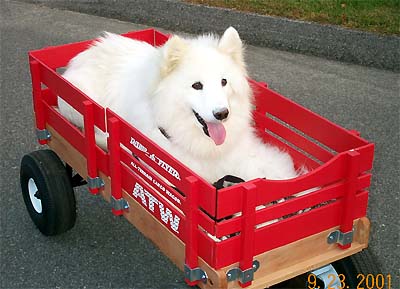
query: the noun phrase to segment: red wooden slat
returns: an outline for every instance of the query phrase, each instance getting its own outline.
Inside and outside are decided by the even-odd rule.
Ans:
[[[257,254],[300,239],[333,227],[339,225],[341,218],[340,219],[343,203],[343,198],[333,203],[287,219],[269,226],[258,229],[256,233],[257,237],[255,252]],[[357,218],[365,217],[368,198],[368,192],[362,192],[356,195],[356,200],[357,204],[353,207],[354,217]],[[270,240],[269,244],[265,244],[260,240],[265,240],[264,238]],[[279,238],[273,238],[273,236],[279,236]],[[290,222],[294,222],[291,225]]]
[[[85,146],[87,166],[88,178],[97,178],[97,166],[96,149],[96,145],[94,129],[94,114],[93,110],[94,110],[93,104],[90,100],[83,101],[84,109],[84,130]],[[99,192],[99,188],[90,188],[89,186],[89,191],[94,194],[96,194]]]
[[[263,179],[257,180],[257,184],[259,191],[257,201],[257,205],[266,204],[279,199],[293,195],[293,194],[317,187],[326,186],[344,178],[346,173],[346,168],[347,164],[346,159],[346,155],[342,153],[326,164],[305,175],[293,179],[280,181],[265,180]],[[218,191],[218,197],[217,218],[220,219],[231,215],[240,211],[241,207],[241,195],[239,185],[224,189]]]
[[[370,143],[366,145],[355,149],[356,152],[360,153],[359,160],[359,171],[362,172],[368,171],[372,169],[373,162],[374,156],[374,144]]]
[[[257,181],[258,191],[257,205],[265,204],[294,194],[300,192],[323,185],[327,185],[343,178],[346,164],[344,155],[340,154],[329,162],[307,174],[293,179],[279,181],[260,179]],[[218,219],[226,217],[240,211],[241,196],[239,190],[233,187],[221,190],[219,190],[218,199],[219,205],[217,209],[217,217]]]
[[[361,175],[360,174],[358,181],[358,186],[357,190],[363,190],[369,188],[371,184],[371,180],[372,174],[370,173],[366,173]]]
[[[262,179],[258,185],[260,190],[257,201],[258,205],[281,199],[283,197],[287,197],[303,191],[321,186],[328,185],[344,178],[346,162],[344,155],[339,155],[331,161],[309,173],[293,179],[278,181],[268,180]]]
[[[46,88],[42,90],[42,97],[45,102],[52,106],[57,106],[58,104],[57,100],[57,96],[51,92],[52,91],[48,88]]]
[[[214,251],[215,246],[215,242],[211,239],[203,232],[199,230],[197,234],[198,236],[198,246],[199,256],[205,261],[212,267],[214,267],[215,259]]]
[[[273,145],[288,153],[292,158],[296,169],[298,169],[304,167],[310,170],[312,170],[319,167],[321,164],[316,161],[317,160],[312,159],[301,152],[288,145],[281,140],[270,134],[264,130],[261,129],[257,131],[258,136],[266,143],[270,145]]]
[[[67,66],[67,65],[71,59],[81,52],[87,49],[96,39],[92,39],[74,43],[55,46],[52,46],[29,52],[29,56],[30,55],[46,65],[52,69],[54,69]],[[155,29],[148,29],[146,30],[129,32],[121,35],[130,38],[145,41],[152,45],[155,45],[154,41],[155,35]],[[162,39],[161,35],[165,35],[157,31],[158,36]]]
[[[330,228],[339,225],[340,219],[342,200],[339,201],[281,221],[259,229],[256,232],[254,255],[260,254],[303,238]],[[216,243],[215,253],[216,257],[215,269],[219,269],[239,261],[240,259],[240,236],[236,236],[222,242]],[[355,218],[365,217],[368,199],[368,192],[363,192],[356,195],[356,205],[353,209]]]
[[[253,256],[255,237],[255,231],[254,231],[256,219],[255,211],[256,203],[257,191],[258,187],[253,184],[246,184],[241,188],[243,188],[242,195],[243,193],[242,215],[240,239],[241,237],[240,255],[239,268],[243,271],[253,268]],[[245,287],[249,286],[252,282],[250,281],[243,283],[243,284],[239,282],[240,286]]]
[[[355,135],[350,133],[346,130],[309,110],[299,105],[274,91],[260,85],[252,81],[252,85],[257,88],[255,97],[257,110],[263,114],[267,112],[287,123],[327,146],[338,152],[341,152],[361,146],[366,145],[366,141]]]
[[[69,143],[80,153],[86,158],[85,147],[85,142],[83,133],[66,119],[57,111],[52,107],[46,103],[44,103],[45,111],[47,118],[47,123],[51,126]],[[97,166],[99,170],[108,175],[109,170],[108,165],[108,157],[105,152],[96,145],[95,152],[96,150],[96,156]]]
[[[216,224],[215,220],[211,219],[207,214],[200,210],[199,213],[199,226],[212,235],[216,234],[215,233]]]
[[[155,31],[155,41],[154,45],[156,46],[160,46],[164,44],[169,38],[170,35],[167,35],[160,32],[156,30]]]
[[[107,175],[109,175],[109,158],[107,154],[100,148],[96,145],[96,150],[97,166],[100,171]]]
[[[155,30],[152,28],[148,29],[139,31],[134,31],[122,34],[121,35],[129,38],[141,41],[144,41],[151,45],[155,46]]]
[[[225,267],[234,263],[238,262],[240,257],[239,255],[240,251],[240,236],[234,236],[222,242],[219,242],[215,244],[214,255],[214,269],[218,270],[219,269]],[[257,235],[256,238],[257,240]]]
[[[30,66],[32,85],[33,108],[35,113],[35,117],[36,127],[39,130],[44,130],[46,122],[46,116],[44,111],[42,93],[41,85],[40,66],[39,62],[35,60],[30,58]],[[43,145],[47,143],[46,139],[38,140],[38,142]]]
[[[143,207],[151,214],[160,221],[160,223],[175,235],[184,241],[183,236],[185,217],[181,212],[166,200],[154,188],[150,187],[126,167],[125,165],[121,164],[121,172],[122,188],[131,196]]]
[[[296,212],[300,210],[308,208],[333,199],[341,197],[343,194],[344,183],[326,188],[320,190],[294,199],[287,200],[281,203],[275,204],[263,209],[257,211],[256,217],[256,225],[270,221],[275,220]],[[217,224],[216,235],[218,238],[240,231],[240,221],[243,217],[236,217]]]
[[[89,101],[93,103],[94,117],[94,122],[97,127],[104,131],[106,130],[105,121],[105,111],[103,107],[98,104],[77,88],[55,72],[47,67],[41,66],[41,79],[44,84],[55,94],[62,98],[79,112],[83,115],[84,113],[84,109],[83,105],[84,101]]]
[[[333,184],[303,196],[288,200],[284,202],[270,206],[266,208],[257,211],[256,216],[256,225],[269,221],[274,220],[306,208],[334,199],[342,197],[345,191],[345,182],[341,180],[341,182]],[[240,231],[241,221],[241,217],[235,217],[217,223],[216,226],[215,234],[218,238],[235,233]],[[370,185],[371,179],[371,174],[367,174],[359,177],[357,190],[367,189]]]
[[[272,119],[256,111],[253,114],[258,128],[263,130],[267,129],[283,138],[294,145],[318,159],[323,162],[329,161],[335,155],[313,142],[295,132]]]
[[[199,222],[199,199],[200,195],[199,186],[199,180],[192,176],[187,178],[187,180],[190,185],[190,189],[187,191],[186,196],[185,210],[184,211],[186,217],[185,228],[185,236],[184,240],[185,244],[185,263],[191,270],[198,267],[199,242],[198,244]],[[191,286],[196,285],[198,281],[192,281],[186,278],[185,279],[186,283]]]
[[[118,146],[120,151],[121,157],[121,161],[141,177],[151,184],[153,186],[157,187],[162,195],[183,211],[183,205],[185,201],[185,197],[178,192],[164,181],[151,170],[147,168],[144,164],[140,162],[128,152],[124,149],[119,147],[119,141]]]
[[[121,171],[120,156],[119,132],[119,121],[114,118],[109,118],[107,121],[107,125],[109,133],[108,142],[109,156],[110,162],[111,194],[114,199],[117,200],[122,199]],[[124,210],[117,210],[112,207],[112,211],[114,215],[122,215]]]
[[[52,69],[60,68],[61,67],[65,67],[72,58],[81,52],[87,49],[94,40],[87,40],[85,41],[79,42],[57,46],[46,47],[42,49],[29,52],[29,56],[30,55],[38,60],[47,66]]]
[[[353,212],[353,208],[355,205],[356,194],[358,185],[358,180],[359,164],[360,154],[355,151],[350,151],[347,155],[347,169],[345,190],[346,194],[344,195],[342,209],[340,229],[341,232],[346,233],[352,231],[353,223],[354,219]],[[343,249],[350,248],[351,244],[341,245],[339,246]]]
[[[60,114],[52,107],[45,103],[44,105],[46,110],[47,119],[47,123],[51,126],[69,143],[83,155],[85,156],[85,143],[84,136],[80,130],[72,124]]]

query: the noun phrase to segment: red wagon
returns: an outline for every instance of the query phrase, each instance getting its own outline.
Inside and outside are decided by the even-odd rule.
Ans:
[[[75,223],[75,203],[73,187],[84,183],[88,184],[91,193],[102,195],[111,205],[113,213],[125,217],[181,269],[188,284],[208,288],[264,288],[308,272],[326,281],[340,281],[337,273],[328,278],[323,273],[336,271],[326,265],[361,251],[368,246],[369,224],[366,214],[374,149],[373,144],[361,138],[357,132],[346,130],[273,91],[264,84],[250,80],[255,96],[254,122],[259,134],[264,140],[289,151],[297,167],[305,165],[311,172],[294,179],[281,181],[257,179],[218,190],[182,164],[113,112],[100,106],[62,77],[58,71],[67,65],[71,58],[88,47],[93,40],[41,49],[29,53],[37,136],[40,143],[52,149],[33,152],[24,156],[21,166],[21,184],[27,208],[34,222],[45,235],[54,235],[70,229]],[[57,96],[61,97],[84,116],[85,130],[81,131],[60,114],[57,109]],[[124,36],[145,41],[153,45],[162,45],[169,37],[153,29],[125,33]],[[108,152],[95,145],[94,127],[109,132]],[[316,187],[311,193],[292,198],[294,194]],[[317,288],[313,278],[308,276],[308,283]],[[260,210],[256,207],[269,204]],[[275,203],[283,197],[286,201]]]

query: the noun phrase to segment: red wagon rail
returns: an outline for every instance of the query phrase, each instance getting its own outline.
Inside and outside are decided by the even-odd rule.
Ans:
[[[109,109],[104,109],[67,81],[58,73],[58,69],[65,67],[71,58],[88,47],[93,40],[47,48],[30,52],[29,57],[32,78],[34,106],[39,143],[47,143],[68,162],[68,156],[60,150],[60,139],[85,159],[85,167],[78,170],[82,176],[87,177],[90,191],[95,194],[103,191],[102,185],[111,192],[103,194],[113,205],[113,213],[117,215],[125,214],[125,208],[132,203],[125,200],[127,195],[143,208],[184,244],[185,272],[188,283],[193,285],[204,276],[196,275],[200,260],[215,270],[233,267],[237,263],[241,271],[250,273],[249,279],[244,278],[241,287],[250,285],[253,277],[255,256],[285,246],[338,226],[341,233],[351,235],[355,220],[366,216],[368,189],[370,185],[374,145],[363,139],[357,133],[342,128],[270,89],[263,84],[250,80],[255,96],[254,122],[259,134],[265,141],[287,150],[293,158],[298,169],[305,165],[311,172],[294,179],[281,181],[257,179],[227,188],[217,190]],[[83,115],[86,128],[82,131],[69,122],[57,110],[57,96],[61,97]],[[153,29],[124,34],[124,36],[145,41],[156,46],[162,45],[169,37]],[[95,144],[94,127],[109,132],[108,151],[104,151]],[[351,240],[338,245],[344,250],[351,246]],[[292,196],[313,188],[310,193],[292,198]],[[283,198],[287,201],[275,202]],[[264,204],[262,209],[255,209]]]

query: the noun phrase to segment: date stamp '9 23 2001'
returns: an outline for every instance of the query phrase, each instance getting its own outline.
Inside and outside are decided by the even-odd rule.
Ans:
[[[382,289],[386,288],[388,289],[392,289],[392,276],[389,274],[386,275],[382,274],[361,274],[361,273],[357,275],[357,282],[355,289]],[[336,278],[339,278],[340,284],[339,289],[349,289],[351,288],[346,280],[346,276],[343,274],[334,275],[336,274],[329,274],[328,277],[329,282],[326,289],[337,289],[331,286],[337,282]],[[307,283],[308,289],[323,289],[323,287],[319,286],[317,280],[317,276],[313,274],[309,274],[307,278]]]

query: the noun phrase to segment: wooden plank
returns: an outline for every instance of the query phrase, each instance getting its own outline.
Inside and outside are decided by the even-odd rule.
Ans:
[[[87,171],[86,158],[77,150],[62,137],[55,129],[48,125],[45,127],[48,129],[52,136],[48,143],[48,145],[58,156],[72,167],[82,178],[87,179]],[[111,188],[110,179],[103,173],[99,171],[99,175],[103,180],[105,184],[105,188],[101,190],[100,189],[100,193],[106,201],[110,202],[110,196]]]
[[[368,243],[370,223],[368,218],[364,217],[354,221],[355,230],[354,241],[349,249],[343,250],[339,248],[336,244],[328,244],[326,240],[330,232],[340,227],[338,226],[287,245],[267,252],[254,257],[254,259],[260,261],[260,267],[254,275],[254,280],[252,286],[247,288],[256,289],[265,288],[308,272],[340,259],[344,258],[359,252],[367,247]],[[228,282],[228,289],[237,289],[241,288],[237,282]],[[238,266],[238,262],[221,270],[225,273],[231,269]]]

